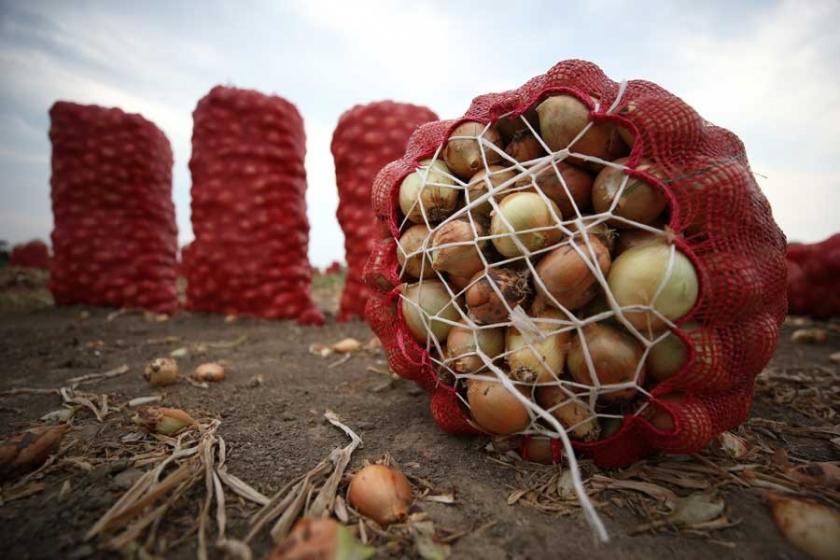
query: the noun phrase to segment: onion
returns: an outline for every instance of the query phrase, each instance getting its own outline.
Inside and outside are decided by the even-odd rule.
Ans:
[[[516,380],[527,383],[548,383],[556,380],[562,375],[570,337],[569,332],[557,332],[553,334],[547,334],[562,328],[559,324],[548,321],[543,321],[539,319],[548,319],[561,320],[566,318],[560,311],[553,309],[545,309],[535,318],[534,323],[540,331],[546,335],[542,340],[537,340],[527,335],[523,335],[516,327],[508,327],[505,339],[506,360],[508,364],[511,377]]]
[[[515,176],[515,172],[499,165],[490,165],[487,170],[483,169],[479,171],[470,178],[466,193],[466,202],[468,205],[488,192],[488,181],[494,187],[498,187]],[[492,206],[489,199],[477,205],[469,207],[469,211],[475,218],[482,219],[488,218],[492,210]],[[503,198],[505,190],[497,193],[499,199]]]
[[[629,177],[620,199],[611,213],[616,216],[644,224],[652,224],[659,218],[667,205],[667,198],[660,188],[635,177]],[[592,190],[592,203],[596,212],[601,213],[609,211],[614,199],[617,195],[625,175],[624,170],[608,166],[601,171],[596,178]],[[632,224],[613,219],[608,222],[618,228],[632,228]],[[652,171],[650,162],[643,162],[635,169]],[[625,165],[629,158],[623,158],[615,161],[616,164]]]
[[[486,233],[485,227],[478,222],[471,223],[466,219],[451,220],[437,229],[432,235],[430,251],[432,267],[437,271],[446,272],[458,276],[472,276],[477,272],[484,269],[484,263],[480,252],[486,244],[486,239],[475,239],[484,237]]]
[[[177,363],[173,358],[158,358],[146,365],[143,375],[145,379],[152,385],[157,385],[161,386],[177,383],[179,374]]]
[[[153,432],[168,436],[172,436],[189,427],[198,423],[186,412],[180,409],[163,407],[147,406],[138,409],[137,414],[131,419],[137,424]]]
[[[524,430],[530,424],[530,418],[526,407],[498,381],[471,379],[467,381],[467,398],[473,419],[480,428],[490,433],[504,435],[510,434]]]
[[[608,277],[608,284],[619,306],[624,307],[636,305],[650,306],[669,320],[677,320],[691,310],[697,300],[699,292],[698,278],[692,262],[679,250],[674,249],[673,262],[670,275],[666,277],[672,246],[664,244],[651,244],[630,249],[623,253],[614,261]],[[655,331],[664,329],[667,325],[651,311],[624,311],[624,317],[637,328]],[[661,283],[662,288],[657,295]]]
[[[417,223],[437,222],[441,221],[451,214],[457,206],[461,189],[451,177],[450,171],[444,163],[438,160],[423,160],[418,169],[404,178],[399,188],[399,207],[408,220]],[[425,220],[422,212],[425,211]],[[426,179],[424,184],[424,175]]]
[[[7,476],[31,470],[41,466],[58,446],[66,431],[71,427],[67,424],[36,426],[9,437],[0,442],[0,481]]]
[[[594,123],[584,135],[572,146],[568,146],[590,121],[590,112],[587,106],[575,97],[568,95],[556,95],[546,99],[537,106],[541,136],[553,153],[568,147],[571,152],[597,157],[604,160],[614,160],[627,152],[627,148],[621,139],[615,126],[607,122]]]
[[[521,454],[525,460],[543,464],[555,464],[552,448],[551,439],[546,437],[530,437],[523,443]]]
[[[513,240],[514,235],[524,245],[527,250],[532,252],[552,245],[559,241],[562,235],[561,231],[556,227],[557,223],[548,206],[538,194],[529,192],[517,192],[504,198],[499,204],[498,210],[493,213],[491,221],[491,231],[493,244],[499,253],[506,257],[520,256],[522,253]],[[554,201],[548,201],[558,219],[562,219],[562,215]],[[526,233],[517,233],[535,228],[548,228]],[[509,229],[502,217],[510,224],[513,229]]]
[[[354,536],[350,529],[330,518],[322,518],[304,517],[297,522],[289,535],[277,546],[268,560],[295,560],[323,558],[340,558],[350,560],[362,560],[371,557],[375,552],[374,548],[360,544]]]
[[[347,491],[348,502],[361,514],[372,519],[382,526],[405,519],[413,499],[413,492],[408,480],[403,473],[395,469],[382,465],[373,464],[363,468],[353,476]]]
[[[518,162],[527,162],[546,155],[546,153],[542,146],[527,127],[526,129],[521,129],[515,132],[512,139],[505,148],[505,152]]]
[[[597,418],[593,412],[584,402],[571,398],[557,385],[537,387],[536,399],[538,404],[557,419],[563,427],[569,429],[571,437],[585,441],[590,441],[598,438],[600,430]]]
[[[645,378],[645,368],[643,364],[636,379],[636,372],[643,355],[643,347],[637,340],[615,328],[602,324],[592,323],[583,328],[583,335],[594,366],[596,377],[602,386],[628,382],[635,380],[640,387]],[[579,333],[573,339],[567,362],[569,373],[579,383],[594,386],[585,358]],[[600,394],[599,398],[607,402],[615,402],[628,400],[634,396],[638,390],[634,387]]]
[[[441,282],[433,280],[427,280],[420,283],[402,286],[402,296],[399,301],[406,325],[414,338],[421,343],[426,343],[429,334],[439,340],[444,340],[453,326],[442,319],[454,322],[460,319],[457,302],[453,302],[447,290]]]
[[[448,283],[453,289],[453,291],[460,291],[465,289],[471,282],[472,276],[462,276],[448,275]]]
[[[489,165],[499,162],[501,158],[500,154],[491,148],[479,144],[478,137],[498,146],[502,143],[501,137],[494,127],[489,127],[485,132],[485,124],[473,122],[468,122],[460,125],[453,130],[450,137],[462,136],[475,137],[473,138],[457,138],[448,140],[443,151],[443,157],[446,164],[452,172],[462,178],[469,178],[481,169],[485,168],[485,161]],[[482,159],[482,149],[486,155]]]
[[[494,359],[505,351],[505,339],[504,330],[500,328],[482,329],[473,329],[469,327],[462,321],[463,326],[456,326],[451,329],[447,338],[446,355],[447,360],[451,361],[450,368],[459,373],[472,373],[480,371],[486,367],[484,360],[475,353],[479,347],[483,353]]]
[[[470,281],[472,285],[467,289],[465,298],[470,317],[480,324],[491,324],[504,322],[508,320],[510,310],[523,302],[531,293],[531,289],[528,283],[528,272],[502,268],[492,268],[484,272],[479,272]],[[494,284],[504,298],[500,299],[490,282]]]
[[[645,410],[643,414],[656,429],[667,432],[673,431],[675,427],[674,417],[666,408],[651,402],[652,406]],[[671,402],[677,404],[682,404],[686,398],[680,393],[672,393],[660,396],[655,399],[661,401]]]
[[[569,310],[575,310],[585,305],[595,297],[600,286],[595,276],[585,261],[578,252],[579,249],[587,256],[587,260],[593,261],[588,249],[581,240],[577,249],[568,244],[549,252],[536,266],[537,275],[541,282],[535,281],[537,292],[543,295],[546,302],[554,305],[554,301]],[[608,249],[594,236],[590,236],[589,242],[596,258],[594,263],[602,272],[606,276],[610,269],[611,262]]]
[[[195,381],[202,382],[217,382],[225,380],[225,369],[220,363],[206,363],[198,366],[191,376]]]
[[[613,255],[615,257],[634,247],[658,243],[668,243],[664,233],[656,233],[640,229],[624,229],[618,234],[615,244]]]
[[[397,257],[399,264],[403,267],[404,273],[409,275],[414,278],[429,278],[435,276],[435,272],[432,266],[427,253],[418,253],[408,257],[407,255],[414,253],[421,250],[424,241],[429,235],[430,231],[426,225],[422,224],[417,224],[408,228],[401,236],[398,242]]]
[[[526,176],[516,182],[518,187],[531,185],[535,182],[538,188],[557,205],[562,215],[567,216],[576,216],[575,205],[580,213],[590,207],[593,179],[591,175],[585,171],[559,161],[556,172],[553,166],[548,166],[540,170],[533,177],[533,182],[531,176]],[[558,176],[558,170],[562,177],[563,183]],[[571,195],[570,200],[566,187]],[[562,185],[565,181],[566,188]]]
[[[667,380],[683,367],[688,359],[689,351],[681,339],[671,331],[666,337],[650,348],[646,362],[646,368],[649,381],[660,382]],[[687,332],[697,328],[697,324],[687,325],[681,328]]]

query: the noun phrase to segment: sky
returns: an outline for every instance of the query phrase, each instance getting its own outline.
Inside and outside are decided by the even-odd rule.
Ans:
[[[307,137],[308,212],[310,224],[310,260],[319,267],[344,258],[343,235],[335,218],[338,199],[329,143],[339,116],[355,104],[387,99],[426,105],[443,118],[458,118],[476,95],[515,88],[565,58],[583,58],[598,64],[614,80],[644,78],[658,83],[690,104],[707,120],[731,130],[744,140],[754,173],[773,208],[774,217],[791,240],[816,241],[840,230],[840,72],[840,1],[654,1],[592,0],[581,2],[465,2],[295,1],[168,1],[124,2],[0,0],[0,238],[14,242],[48,237],[52,227],[49,191],[50,156],[48,108],[58,99],[118,107],[153,120],[167,135],[174,150],[173,190],[181,244],[192,239],[189,211],[191,114],[198,100],[219,83],[281,95],[295,104],[303,116]]]

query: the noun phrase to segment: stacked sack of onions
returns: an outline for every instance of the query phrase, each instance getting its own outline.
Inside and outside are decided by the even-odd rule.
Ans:
[[[50,262],[49,248],[43,241],[35,239],[24,243],[16,244],[12,250],[9,259],[9,265],[23,267],[48,270]]]
[[[785,308],[784,240],[752,176],[740,141],[726,130],[710,125],[680,100],[654,84],[642,81],[615,83],[589,62],[565,61],[516,90],[477,97],[462,119],[427,124],[411,137],[405,156],[382,169],[373,188],[374,211],[390,235],[378,243],[366,268],[366,281],[377,291],[366,307],[367,319],[384,344],[392,370],[432,391],[432,415],[447,432],[491,434],[498,445],[539,461],[558,461],[561,448],[589,454],[601,465],[625,465],[653,451],[690,452],[701,448],[715,435],[743,421],[749,412],[753,379],[773,354]]]
[[[345,236],[345,247],[347,266],[347,273],[341,299],[338,320],[343,321],[355,316],[362,317],[368,291],[363,279],[363,269],[377,236],[377,223],[370,204],[371,186],[376,175],[383,166],[397,158],[404,152],[409,137],[419,125],[438,119],[437,115],[425,107],[390,101],[382,101],[363,105],[357,105],[342,115],[334,132],[331,147],[334,158],[339,199],[337,216]]]
[[[807,244],[801,243],[791,243],[787,249],[788,271],[788,287],[789,313],[798,314],[821,318],[840,316],[840,289],[838,289],[838,278],[840,278],[840,232],[818,243]]]

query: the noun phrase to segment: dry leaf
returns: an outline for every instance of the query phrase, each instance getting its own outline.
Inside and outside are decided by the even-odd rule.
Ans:
[[[798,482],[805,484],[823,486],[831,488],[840,489],[840,467],[832,463],[824,462],[817,462],[815,463],[809,463],[790,468],[786,470],[786,474]]]
[[[170,352],[170,356],[174,358],[183,358],[189,356],[189,352],[188,348],[184,347],[179,348],[175,349]]]
[[[791,544],[811,555],[818,560],[835,560],[840,557],[840,512],[813,501],[779,494],[768,493],[767,496],[775,522],[783,534]]]
[[[683,498],[679,498],[676,503],[673,512],[668,516],[668,520],[678,526],[687,527],[694,525],[711,521],[721,516],[725,508],[725,502],[720,496],[703,493],[695,493]]]
[[[521,489],[517,490],[510,494],[507,500],[507,505],[513,505],[523,497],[528,491],[527,487],[526,489]]]
[[[455,498],[453,493],[447,493],[449,494],[430,495],[423,497],[424,501],[426,501],[444,504],[455,504]]]
[[[161,401],[162,397],[159,395],[152,396],[138,397],[129,401],[128,404],[129,407],[135,407],[149,404]]]
[[[424,560],[444,560],[450,556],[450,546],[439,542],[435,532],[435,526],[431,520],[423,520],[421,521],[410,521],[409,525],[409,529],[414,540],[415,549],[420,558]]]
[[[41,421],[50,422],[67,422],[74,415],[75,411],[73,408],[62,408],[50,412],[44,415],[40,419]]]
[[[333,353],[332,348],[323,344],[319,343],[314,343],[309,346],[308,352],[312,354],[322,357],[326,357]]]
[[[828,337],[827,329],[814,327],[812,328],[808,328],[798,329],[792,334],[791,338],[792,342],[810,344],[822,344],[826,342]]]
[[[749,447],[746,440],[728,431],[723,433],[716,439],[725,453],[732,458],[736,459],[740,459],[747,455],[749,451]]]

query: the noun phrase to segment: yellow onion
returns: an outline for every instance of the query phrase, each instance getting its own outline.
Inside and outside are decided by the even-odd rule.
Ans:
[[[11,475],[28,471],[41,466],[58,446],[65,433],[69,429],[69,425],[63,424],[48,426],[37,426],[12,436],[0,442],[0,480]]]
[[[559,310],[547,308],[534,318],[534,323],[545,336],[542,340],[533,339],[527,334],[523,335],[516,327],[509,327],[506,333],[505,342],[506,360],[508,364],[511,377],[516,380],[527,383],[546,383],[557,380],[562,375],[570,337],[569,332],[560,332],[549,334],[560,329],[560,324],[539,320],[544,319],[562,320],[566,317]]]
[[[476,221],[472,223],[467,219],[458,219],[450,221],[436,229],[432,235],[430,252],[432,266],[436,271],[448,273],[457,276],[472,276],[485,267],[481,255],[481,250],[486,246],[486,239],[479,239],[486,235],[485,227]]]
[[[480,348],[483,353],[494,359],[505,351],[505,337],[504,330],[500,328],[483,328],[474,330],[467,326],[465,322],[461,321],[462,326],[453,327],[448,334],[446,349],[446,358],[450,360],[449,367],[458,373],[472,373],[480,371],[486,367],[485,361],[475,353]]]
[[[576,98],[569,95],[556,95],[546,99],[537,106],[541,136],[551,150],[555,152],[568,147],[571,152],[592,156],[611,161],[627,153],[627,147],[621,139],[615,126],[607,122],[599,122],[592,125],[583,137],[572,146],[568,146],[590,121],[590,113],[588,107]]]
[[[177,363],[173,358],[157,358],[145,366],[143,377],[152,385],[156,385],[160,386],[169,385],[177,382],[179,374]]]
[[[629,177],[617,205],[612,211],[613,215],[644,224],[652,224],[660,217],[667,205],[667,198],[660,188],[635,177]],[[596,177],[592,190],[592,203],[595,211],[600,213],[609,211],[624,179],[625,175],[624,170],[607,166]],[[613,219],[608,222],[618,228],[632,228],[633,226],[622,221]],[[643,162],[635,169],[652,171],[650,162]],[[624,166],[629,158],[622,158],[614,162]]]
[[[685,315],[694,306],[699,294],[699,286],[697,274],[691,261],[679,250],[674,249],[673,262],[669,275],[667,275],[672,246],[664,244],[649,244],[630,249],[621,254],[613,263],[608,278],[609,287],[619,306],[624,307],[635,305],[650,306],[668,319],[674,321]],[[636,328],[656,331],[664,329],[666,324],[650,311],[625,311],[624,315]],[[660,285],[664,282],[662,288],[657,295]]]
[[[652,403],[642,414],[656,429],[667,432],[673,431],[675,427],[674,416],[665,407]],[[682,404],[685,400],[684,394],[679,393],[672,393],[657,397],[657,401],[671,402],[678,405]]]
[[[413,499],[413,492],[408,480],[403,473],[395,469],[382,465],[373,464],[363,468],[352,477],[347,493],[348,502],[361,514],[372,519],[383,526],[405,519]]]
[[[304,517],[297,522],[288,536],[277,546],[268,560],[342,559],[347,560],[365,560],[375,554],[375,549],[358,542],[349,528],[330,518],[322,518]]]
[[[186,412],[180,409],[163,407],[147,406],[138,409],[137,413],[133,418],[134,422],[150,431],[169,436],[174,435],[187,428],[196,424],[196,421]]]
[[[426,160],[421,163],[421,167],[404,178],[399,188],[399,207],[408,220],[416,223],[437,222],[442,221],[454,211],[459,201],[460,189],[450,175],[450,171],[444,163],[438,160]],[[422,216],[425,210],[426,219]]]
[[[473,276],[462,276],[448,275],[447,282],[449,286],[453,289],[453,292],[457,293],[460,291],[465,289],[470,283]]]
[[[551,439],[546,437],[531,437],[526,440],[522,446],[521,454],[525,460],[543,464],[552,464],[555,462],[552,450]]]
[[[664,233],[656,233],[640,229],[624,229],[617,236],[613,253],[614,258],[626,251],[634,247],[658,243],[667,243],[666,238]]]
[[[530,424],[530,418],[526,407],[498,381],[493,381],[470,379],[467,383],[467,398],[473,419],[480,428],[490,433],[504,435],[510,434],[524,430]]]
[[[644,349],[636,339],[612,327],[594,322],[583,328],[583,334],[598,380],[602,386],[627,382],[635,380],[640,387],[645,379],[645,368],[643,364],[636,379],[636,371],[642,359]],[[573,338],[567,361],[568,371],[577,383],[594,386],[585,358],[579,334]],[[598,396],[606,402],[615,402],[629,400],[637,393],[637,389],[633,387],[622,390],[609,392]]]
[[[429,259],[428,253],[415,253],[421,250],[424,241],[429,235],[429,228],[424,224],[417,224],[408,228],[400,237],[398,242],[399,246],[396,251],[399,264],[404,268],[404,273],[414,278],[429,278],[436,275]],[[407,255],[414,254],[409,257]]]
[[[521,129],[514,133],[513,137],[505,148],[505,152],[518,162],[527,162],[541,157],[547,154],[535,136],[527,129]]]
[[[457,303],[453,302],[447,290],[441,282],[433,280],[426,280],[419,284],[403,285],[402,296],[399,301],[406,325],[414,338],[421,343],[425,343],[429,334],[439,340],[445,339],[453,325],[439,319],[443,319],[457,323],[460,317],[457,308]]]
[[[465,198],[467,205],[476,200],[488,192],[488,181],[494,187],[498,187],[511,179],[515,176],[515,172],[499,165],[491,165],[487,169],[483,169],[474,174],[470,179],[467,188]],[[489,199],[481,203],[473,206],[469,208],[469,212],[476,218],[482,220],[488,218],[492,210],[492,206]],[[497,193],[497,198],[502,199],[506,190]]]
[[[570,398],[561,387],[554,385],[537,387],[536,397],[537,403],[556,418],[564,428],[568,429],[571,437],[585,441],[590,441],[598,438],[600,431],[598,421],[594,413],[583,401]]]
[[[499,133],[491,126],[485,132],[485,124],[473,122],[468,122],[460,125],[454,129],[443,151],[443,158],[450,170],[458,176],[465,179],[472,176],[481,169],[485,167],[484,160],[489,165],[500,161],[501,157],[495,150],[486,146],[481,147],[477,138],[482,137],[490,143],[500,146],[502,141]],[[471,138],[451,138],[456,136],[473,137]],[[482,149],[486,155],[482,159]]]
[[[556,204],[563,216],[572,217],[576,216],[575,205],[580,212],[587,210],[591,203],[591,197],[593,182],[592,176],[583,170],[559,161],[556,172],[553,166],[548,166],[537,172],[533,179],[539,189]],[[517,186],[524,186],[533,185],[531,176],[527,176],[517,181]],[[558,170],[564,182],[557,175]],[[565,181],[566,188],[562,185]]]
[[[550,201],[548,206],[538,194],[531,192],[518,192],[505,197],[499,204],[498,210],[492,214],[491,225],[492,242],[499,253],[506,257],[522,256],[522,253],[513,240],[514,235],[522,243],[527,250],[532,252],[552,245],[558,242],[562,236],[562,232],[556,227],[558,223],[552,215],[550,205],[558,219],[562,219],[562,215],[554,201]],[[519,233],[536,228],[548,228],[525,233]],[[505,221],[510,224],[512,230],[506,225]]]
[[[528,283],[528,271],[517,271],[512,269],[498,268],[492,268],[484,272],[479,272],[470,281],[471,285],[466,291],[465,300],[471,318],[481,324],[491,324],[504,322],[508,320],[510,310],[525,301],[531,293],[531,289]],[[490,283],[496,286],[503,297],[501,299]]]
[[[585,305],[594,298],[598,292],[600,285],[584,259],[578,254],[579,249],[587,256],[587,260],[593,260],[588,248],[581,242],[577,249],[568,244],[550,251],[538,264],[536,268],[537,275],[541,282],[535,281],[536,291],[544,296],[544,300],[551,304],[555,301],[569,310],[575,310]],[[595,264],[606,277],[611,265],[609,250],[593,235],[588,239],[595,256]]]
[[[225,369],[220,363],[205,363],[198,366],[192,375],[193,379],[199,382],[217,382],[225,380]]]

